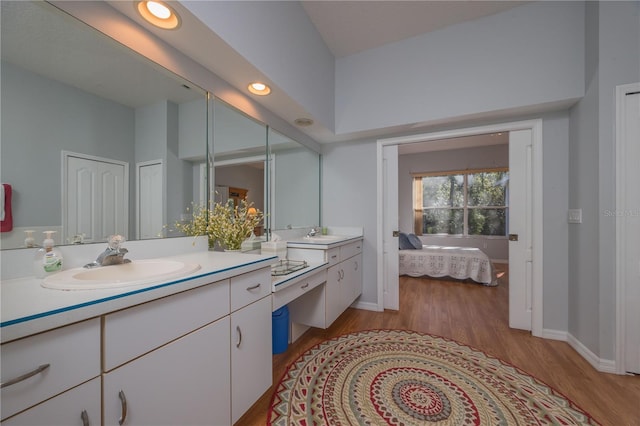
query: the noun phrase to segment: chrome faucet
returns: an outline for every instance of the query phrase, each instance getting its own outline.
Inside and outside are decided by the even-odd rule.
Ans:
[[[310,231],[308,232],[307,237],[314,237],[317,233],[316,227],[314,227],[316,226],[312,227]]]
[[[124,257],[128,252],[127,248],[121,247],[121,245],[126,239],[120,235],[109,236],[107,249],[102,253],[98,257],[95,261],[85,265],[84,268],[90,268],[128,263],[132,262],[128,259],[124,259]]]

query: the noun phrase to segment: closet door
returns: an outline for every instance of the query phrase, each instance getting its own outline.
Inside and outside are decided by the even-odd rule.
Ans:
[[[76,235],[84,235],[84,243],[106,241],[110,235],[119,234],[128,237],[128,164],[114,160],[69,153],[63,153],[63,165],[64,175],[63,194],[65,201],[63,205],[63,238],[57,242],[62,243],[68,243]]]

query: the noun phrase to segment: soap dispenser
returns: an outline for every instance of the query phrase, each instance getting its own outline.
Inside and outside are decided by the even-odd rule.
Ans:
[[[54,247],[54,242],[52,235],[57,231],[44,231],[46,237],[43,243],[43,247],[36,252],[36,256],[34,262],[35,272],[36,278],[44,278],[45,276],[62,270],[63,258],[61,253],[58,249]]]

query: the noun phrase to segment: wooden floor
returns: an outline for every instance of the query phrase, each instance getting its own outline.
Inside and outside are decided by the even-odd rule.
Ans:
[[[265,425],[272,392],[288,365],[308,348],[326,339],[346,333],[367,329],[406,329],[447,337],[476,348],[516,366],[554,388],[573,401],[603,425],[620,426],[640,426],[640,376],[622,376],[598,372],[566,343],[532,337],[528,332],[510,329],[508,325],[508,272],[505,265],[498,264],[499,282],[498,287],[487,287],[472,283],[448,281],[440,279],[412,278],[404,276],[400,278],[400,311],[374,312],[349,308],[328,330],[310,329],[284,353],[273,356],[273,386],[235,425]]]

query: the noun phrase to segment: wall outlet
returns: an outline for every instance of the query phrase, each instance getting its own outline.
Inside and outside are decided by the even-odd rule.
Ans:
[[[568,223],[570,223],[577,224],[582,223],[582,209],[569,209],[568,212]]]

